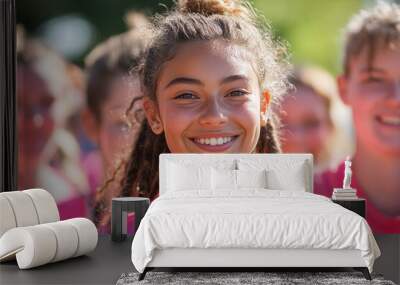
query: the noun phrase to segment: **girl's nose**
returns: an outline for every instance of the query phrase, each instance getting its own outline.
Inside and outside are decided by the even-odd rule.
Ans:
[[[202,125],[212,127],[218,127],[225,124],[228,120],[227,116],[223,113],[223,108],[220,104],[217,99],[214,99],[209,101],[207,105],[204,107],[204,111],[200,117],[198,122]]]
[[[391,103],[397,107],[398,106],[400,106],[400,78],[399,80],[395,81],[392,87],[392,89],[390,93],[390,96],[386,97],[388,99],[388,103]]]
[[[396,100],[400,101],[400,78],[398,81],[397,79],[394,89],[394,96]]]

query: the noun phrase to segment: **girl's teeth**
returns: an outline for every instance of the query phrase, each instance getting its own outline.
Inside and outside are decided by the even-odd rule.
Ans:
[[[217,138],[205,138],[195,139],[196,142],[202,144],[211,145],[213,146],[217,145],[221,145],[231,141],[232,139],[232,137],[221,137]]]
[[[381,117],[381,121],[384,123],[392,125],[400,125],[400,118],[394,117]]]

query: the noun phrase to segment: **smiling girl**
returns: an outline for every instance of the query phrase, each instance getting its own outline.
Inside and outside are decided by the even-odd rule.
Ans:
[[[154,36],[141,69],[141,85],[144,93],[143,108],[147,120],[143,121],[137,142],[125,166],[125,176],[122,180],[120,196],[140,196],[155,199],[158,195],[158,158],[160,153],[251,153],[260,152],[275,153],[280,151],[280,147],[275,129],[275,119],[271,107],[286,90],[287,83],[286,78],[287,64],[284,58],[284,49],[273,41],[269,30],[259,24],[253,10],[237,1],[199,0],[179,1],[176,8],[165,16],[157,17],[152,32]]]

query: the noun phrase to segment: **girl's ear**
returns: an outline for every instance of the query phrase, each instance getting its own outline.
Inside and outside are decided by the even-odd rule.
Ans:
[[[337,84],[340,97],[342,101],[345,105],[349,105],[348,98],[347,88],[347,84],[348,78],[344,75],[339,75],[337,78]]]
[[[163,127],[161,121],[161,120],[158,109],[155,102],[147,97],[144,97],[142,103],[143,101],[143,109],[145,113],[148,123],[154,133],[158,135],[162,133],[163,131]]]
[[[269,92],[266,89],[262,94],[261,102],[260,107],[260,121],[262,126],[266,126],[267,123],[269,119],[270,107],[271,96]]]
[[[83,127],[87,136],[91,140],[97,145],[99,144],[99,124],[96,119],[93,113],[86,107],[81,113],[81,120],[83,123]]]

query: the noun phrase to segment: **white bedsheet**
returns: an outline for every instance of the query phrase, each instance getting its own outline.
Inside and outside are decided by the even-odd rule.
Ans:
[[[359,249],[371,273],[374,261],[380,254],[380,251],[366,221],[358,215],[332,202],[328,198],[310,193],[295,191],[285,191],[258,189],[248,189],[239,191],[221,191],[210,193],[195,191],[190,191],[166,193],[153,202],[141,223],[134,238],[132,245],[132,261],[136,269],[141,273],[152,258],[155,249],[176,248],[240,248],[341,249]]]

